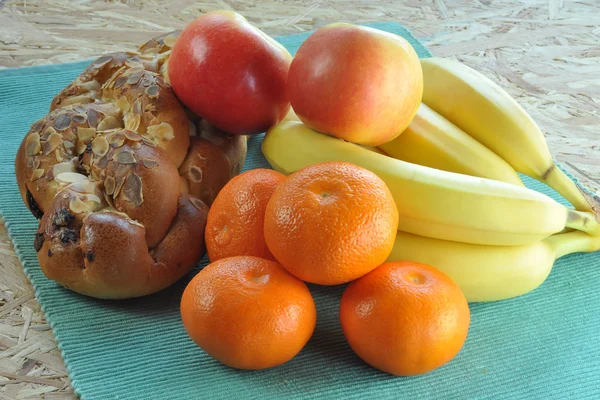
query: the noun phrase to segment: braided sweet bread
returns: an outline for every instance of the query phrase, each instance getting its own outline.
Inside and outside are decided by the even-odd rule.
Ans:
[[[239,173],[246,157],[246,140],[245,136],[229,135],[210,126],[183,107],[168,84],[167,67],[169,53],[178,33],[174,32],[154,39],[141,46],[137,53],[114,53],[98,58],[52,101],[49,114],[31,126],[17,153],[15,167],[18,184],[23,199],[33,214],[40,220],[34,243],[42,271],[49,278],[78,293],[100,298],[128,298],[151,294],[172,284],[192,268],[204,254],[204,231],[208,207],[228,180]]]

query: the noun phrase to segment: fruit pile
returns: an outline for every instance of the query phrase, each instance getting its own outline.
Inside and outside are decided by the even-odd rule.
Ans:
[[[345,338],[358,356],[377,369],[401,376],[426,373],[450,361],[460,350],[466,338],[470,320],[468,302],[502,300],[527,293],[543,283],[557,258],[571,253],[600,250],[599,203],[577,187],[553,162],[542,132],[522,107],[495,83],[459,62],[440,58],[419,59],[410,44],[401,37],[370,28],[338,23],[319,28],[304,42],[293,59],[285,49],[233,12],[212,12],[193,21],[178,37],[169,60],[169,78],[176,95],[194,112],[222,130],[236,134],[253,134],[267,130],[261,149],[274,170],[254,169],[233,178],[218,194],[208,214],[205,237],[210,263],[188,284],[181,301],[181,315],[186,332],[209,355],[233,368],[260,369],[282,364],[294,357],[313,335],[317,317],[314,301],[305,282],[321,285],[348,284],[340,301],[339,318]],[[554,188],[575,206],[568,207],[524,186],[518,173],[530,176]]]

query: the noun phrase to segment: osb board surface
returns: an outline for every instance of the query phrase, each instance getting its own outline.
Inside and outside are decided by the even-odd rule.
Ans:
[[[378,1],[310,0],[278,1],[207,1],[177,0],[166,2],[150,1],[34,0],[24,1],[0,0],[0,68],[65,62],[89,58],[106,52],[130,49],[159,33],[182,27],[201,13],[218,9],[236,10],[272,36],[310,30],[333,21],[361,23],[382,20],[394,20],[408,27],[436,56],[453,57],[475,68],[499,83],[527,109],[545,132],[553,155],[586,185],[596,191],[600,191],[600,3],[594,0],[581,1],[557,0],[432,0]],[[26,398],[73,399],[73,394],[52,333],[46,323],[4,229],[0,225],[0,399]]]

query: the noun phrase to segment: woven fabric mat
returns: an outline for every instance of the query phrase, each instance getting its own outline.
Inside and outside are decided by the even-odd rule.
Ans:
[[[284,365],[264,371],[241,371],[228,368],[209,357],[188,338],[181,323],[178,306],[182,291],[197,269],[171,287],[155,295],[127,301],[102,301],[74,294],[42,276],[32,243],[37,223],[21,201],[16,184],[13,164],[16,151],[30,124],[46,114],[52,97],[87,66],[89,61],[0,71],[0,130],[3,150],[0,154],[0,208],[16,250],[57,339],[76,393],[86,400],[117,399],[297,399],[337,398],[342,399],[380,398],[385,399],[513,399],[518,398],[567,399],[600,398],[600,253],[571,255],[559,260],[547,281],[535,291],[520,298],[487,304],[471,304],[472,320],[468,338],[461,352],[452,362],[426,375],[407,378],[394,377],[373,369],[355,356],[344,340],[337,317],[338,304],[344,286],[330,287],[310,286],[317,305],[318,321],[314,336],[298,356]],[[251,138],[245,169],[269,167],[260,150],[260,135]],[[372,26],[402,35],[410,41],[422,58],[431,55],[405,28],[393,23],[377,23]],[[310,33],[276,38],[293,53]],[[525,178],[526,185],[565,203],[560,197],[541,183]]]

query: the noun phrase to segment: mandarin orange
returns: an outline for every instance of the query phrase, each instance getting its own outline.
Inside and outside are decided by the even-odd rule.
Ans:
[[[185,329],[193,341],[212,357],[233,368],[246,369],[262,369],[272,367],[289,361],[302,349],[312,335],[316,322],[316,308],[312,297],[305,283],[288,273],[281,265],[276,262],[248,256],[241,256],[221,259],[208,265],[192,279],[184,291],[181,302],[181,315]]]
[[[218,194],[210,209],[208,214],[205,238],[208,256],[212,262],[222,258],[245,255],[258,257],[274,260],[265,242],[263,230],[265,210],[268,202],[275,188],[285,179],[285,175],[270,169],[255,169],[240,174],[227,183]]]
[[[342,329],[349,344],[356,354],[371,366],[394,375],[406,376],[426,373],[445,364],[457,355],[466,339],[470,320],[470,311],[465,297],[457,285],[446,275],[431,266],[414,262],[401,261],[385,263],[368,274],[352,283],[346,289],[341,300],[339,314]]]
[[[363,276],[385,261],[392,249],[398,225],[398,212],[390,191],[382,180],[367,169],[345,162],[326,162],[306,167],[292,174],[276,188],[266,208],[264,231],[266,243],[274,256],[288,271],[299,278],[309,282],[326,285],[342,284]]]

